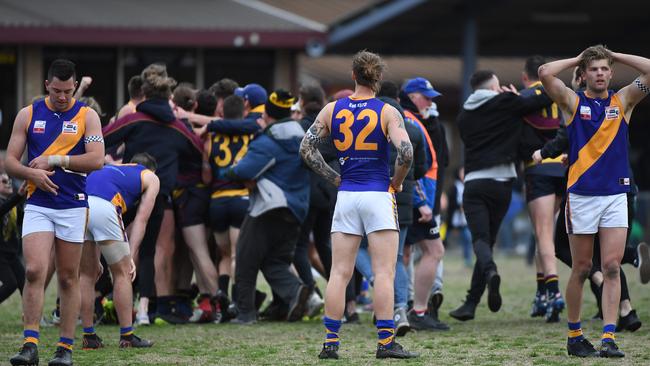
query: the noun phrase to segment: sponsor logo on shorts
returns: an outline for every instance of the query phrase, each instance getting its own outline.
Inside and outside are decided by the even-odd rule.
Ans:
[[[79,201],[83,201],[86,200],[86,195],[83,193],[78,193],[74,195],[74,199]]]
[[[62,133],[65,134],[77,134],[78,128],[78,126],[76,122],[70,121],[64,121],[63,124],[62,129]]]
[[[580,118],[586,120],[591,120],[591,110],[589,106],[580,106]]]
[[[46,121],[44,120],[35,120],[34,122],[33,129],[33,133],[36,133],[41,134],[45,133],[46,123]]]
[[[629,186],[630,184],[630,178],[619,178],[619,183],[620,185]]]
[[[605,112],[605,119],[608,120],[616,119],[619,117],[620,111],[618,106],[609,106],[611,107],[606,107]]]

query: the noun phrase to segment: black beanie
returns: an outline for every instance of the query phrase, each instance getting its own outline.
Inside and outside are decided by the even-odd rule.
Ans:
[[[291,106],[295,103],[295,98],[291,94],[291,93],[283,89],[277,89],[269,95],[269,97],[265,104],[265,111],[267,115],[277,120],[286,118],[291,116]]]

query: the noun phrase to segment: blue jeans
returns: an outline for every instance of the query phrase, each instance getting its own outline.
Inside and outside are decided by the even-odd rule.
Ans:
[[[394,285],[394,308],[406,308],[408,299],[408,276],[403,263],[403,253],[408,226],[400,226],[398,253],[396,267]],[[366,237],[364,237],[361,242],[358,254],[356,260],[356,269],[372,284],[374,284],[374,276],[372,269],[371,259],[368,250],[368,242]]]

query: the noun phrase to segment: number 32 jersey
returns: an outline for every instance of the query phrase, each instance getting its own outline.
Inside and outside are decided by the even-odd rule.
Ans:
[[[390,153],[387,135],[381,120],[382,112],[386,105],[385,103],[376,98],[364,99],[355,99],[348,97],[335,101],[331,125],[331,136],[336,149],[341,171],[341,178],[340,191],[375,191],[388,192],[390,185],[390,176],[389,169]]]
[[[230,197],[237,196],[248,196],[249,192],[242,182],[230,181],[219,179],[219,173],[221,169],[225,169],[237,163],[247,152],[249,143],[252,137],[251,135],[236,135],[210,134],[209,137],[211,141],[210,147],[208,152],[210,165],[212,172],[212,198]]]

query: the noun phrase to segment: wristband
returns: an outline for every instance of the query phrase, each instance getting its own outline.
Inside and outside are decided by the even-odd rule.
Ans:
[[[52,156],[48,156],[48,166],[51,167],[60,167],[67,168],[69,167],[69,163],[70,157],[66,155],[50,155]]]
[[[650,92],[650,88],[644,84],[643,84],[639,78],[636,78],[634,82],[639,89],[646,94],[649,94]]]

